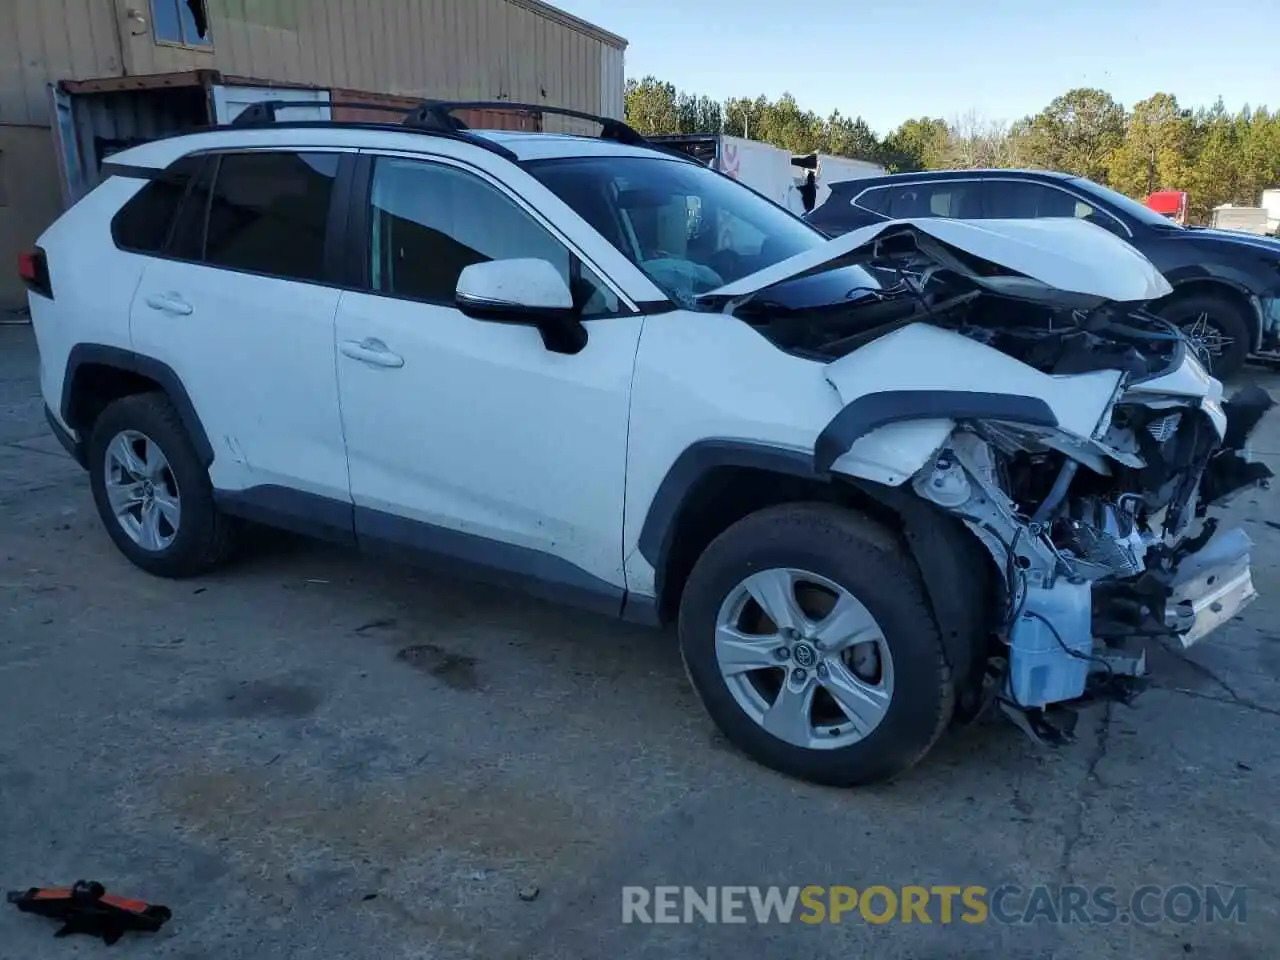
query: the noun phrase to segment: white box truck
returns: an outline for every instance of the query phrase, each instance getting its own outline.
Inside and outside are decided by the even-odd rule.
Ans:
[[[1264,190],[1261,195],[1260,206],[1267,211],[1267,233],[1276,236],[1280,236],[1280,189],[1273,188]]]
[[[1212,228],[1262,235],[1269,234],[1268,211],[1261,207],[1246,207],[1224,204],[1213,209],[1210,224]]]
[[[678,150],[735,179],[799,216],[804,212],[795,180],[791,153],[767,143],[721,134],[652,135],[649,139],[668,148]]]

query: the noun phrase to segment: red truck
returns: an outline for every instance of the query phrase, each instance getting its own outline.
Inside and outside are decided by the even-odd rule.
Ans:
[[[1147,207],[1169,218],[1180,225],[1186,226],[1188,197],[1186,192],[1167,190],[1152,192],[1144,202]]]

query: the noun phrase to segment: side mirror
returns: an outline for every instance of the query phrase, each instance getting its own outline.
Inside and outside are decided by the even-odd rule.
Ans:
[[[555,352],[575,354],[586,345],[586,329],[581,325],[570,288],[554,265],[543,259],[521,258],[488,261],[467,266],[459,276],[455,296],[456,305],[461,312],[476,319],[533,326],[541,333],[544,346]]]

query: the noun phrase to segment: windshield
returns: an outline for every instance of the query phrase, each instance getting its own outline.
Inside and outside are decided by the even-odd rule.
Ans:
[[[1098,197],[1133,219],[1148,226],[1165,227],[1180,229],[1179,225],[1166,217],[1125,195],[1085,178],[1077,178],[1070,181],[1077,187]]]
[[[670,298],[684,307],[693,307],[695,297],[825,243],[828,239],[798,218],[742,185],[701,165],[660,157],[614,157],[552,159],[525,164],[528,170],[644,272]]]

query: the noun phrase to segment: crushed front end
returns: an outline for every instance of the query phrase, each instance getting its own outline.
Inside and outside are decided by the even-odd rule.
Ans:
[[[1274,401],[1256,386],[1225,400],[1221,383],[1209,375],[1186,334],[1143,308],[1173,292],[1166,279],[1139,252],[1103,229],[1071,219],[972,222],[932,218],[879,224],[830,242],[828,252],[799,257],[707,295],[708,305],[735,314],[784,351],[820,362],[843,407],[815,439],[814,470],[847,479],[898,516],[931,590],[943,634],[961,637],[950,654],[962,676],[958,717],[971,719],[996,702],[1018,725],[1041,739],[1060,734],[1045,709],[1102,695],[1126,698],[1141,684],[1147,642],[1172,640],[1189,647],[1229,620],[1254,599],[1248,536],[1240,529],[1223,529],[1209,511],[1273,475],[1247,455],[1248,438]]]
[[[1075,716],[1066,712],[1067,723],[1056,722],[1046,708],[1102,697],[1128,699],[1146,674],[1145,641],[1169,638],[1188,648],[1236,615],[1256,597],[1250,569],[1250,540],[1241,528],[1223,529],[1209,510],[1270,479],[1270,469],[1247,458],[1247,439],[1273,401],[1262,389],[1249,388],[1224,403],[1220,384],[1181,346],[1165,373],[1121,384],[1112,404],[1090,438],[1071,438],[1054,429],[979,420],[958,426],[929,465],[911,480],[916,495],[959,517],[986,548],[1003,574],[1004,595],[989,686],[1004,712],[1036,739],[1053,740],[1068,736]]]

